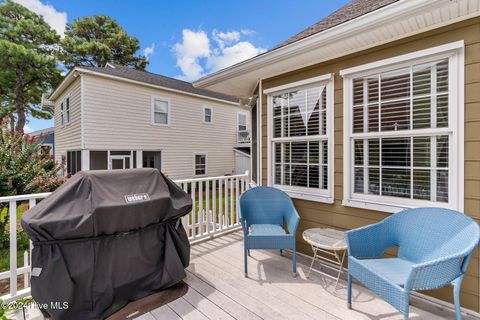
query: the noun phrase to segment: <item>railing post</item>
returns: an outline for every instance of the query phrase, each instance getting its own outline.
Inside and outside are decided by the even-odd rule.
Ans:
[[[208,179],[206,182],[206,189],[205,193],[206,203],[206,224],[205,231],[208,235],[210,232],[210,209],[210,182]]]
[[[16,201],[9,201],[9,207],[10,241],[10,296],[12,297],[17,295],[17,237],[16,226],[17,228],[16,215]]]

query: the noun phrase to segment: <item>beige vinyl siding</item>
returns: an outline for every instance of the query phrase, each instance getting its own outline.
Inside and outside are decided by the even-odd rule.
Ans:
[[[207,176],[230,174],[234,171],[234,153],[233,149],[236,139],[237,112],[240,108],[229,104],[148,87],[91,75],[84,75],[84,135],[85,149],[96,150],[162,150],[162,170],[174,179],[189,178],[194,175],[194,153],[207,153]],[[153,96],[161,97],[170,99],[170,126],[151,125],[151,102]],[[213,111],[213,124],[207,124],[203,122],[203,106],[211,107]]]
[[[388,216],[388,213],[342,206],[343,190],[343,80],[339,75],[340,70],[456,41],[464,39],[465,45],[465,143],[464,148],[465,182],[464,211],[480,223],[480,19],[476,18],[413,37],[394,42],[389,44],[292,72],[273,78],[264,80],[261,86],[265,89],[312,77],[330,73],[335,73],[334,116],[335,145],[334,156],[334,196],[335,200],[334,205],[303,200],[293,200],[301,216],[301,220],[297,234],[298,250],[311,255],[311,248],[301,238],[302,233],[305,229],[313,227],[331,227],[346,230],[359,227],[376,222]],[[477,249],[469,265],[465,279],[462,286],[461,297],[462,306],[479,312],[479,253]],[[267,185],[267,100],[264,94],[262,109],[262,164],[263,184]],[[432,296],[452,302],[453,296],[451,286],[438,290],[426,292]]]
[[[81,80],[78,76],[63,93],[55,100],[54,115],[55,149],[55,157],[56,161],[61,161],[62,158],[68,150],[80,150],[81,146]],[[67,97],[70,97],[70,122],[65,124],[62,128],[61,122],[60,104],[64,102]]]

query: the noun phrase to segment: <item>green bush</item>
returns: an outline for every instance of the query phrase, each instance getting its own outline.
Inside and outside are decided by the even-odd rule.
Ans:
[[[31,137],[29,135],[7,129],[6,121],[0,122],[0,196],[4,196],[26,194],[52,191],[59,187],[65,179],[59,175],[64,164],[55,162],[47,150],[42,150],[40,141],[45,137]]]

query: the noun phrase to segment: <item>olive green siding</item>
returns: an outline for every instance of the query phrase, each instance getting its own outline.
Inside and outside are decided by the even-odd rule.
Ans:
[[[339,74],[340,70],[436,46],[464,39],[465,45],[465,143],[464,148],[465,170],[465,179],[464,186],[465,190],[464,207],[465,212],[476,220],[480,222],[480,18],[469,20],[361,52],[268,79],[262,80],[262,88],[266,89],[288,83],[329,73],[335,73],[334,117],[335,145],[334,159],[334,194],[335,200],[334,204],[329,204],[295,199],[294,201],[301,217],[301,221],[297,235],[298,241],[298,250],[304,253],[311,254],[311,250],[301,238],[302,231],[311,227],[332,227],[340,229],[351,229],[376,222],[388,216],[388,213],[347,207],[341,204],[343,195],[343,79]],[[461,300],[463,306],[478,312],[479,308],[479,253],[477,249],[470,264],[462,287]],[[262,99],[262,170],[263,184],[267,185],[267,100],[265,94]],[[452,288],[445,288],[427,293],[433,296],[451,302],[453,299]]]

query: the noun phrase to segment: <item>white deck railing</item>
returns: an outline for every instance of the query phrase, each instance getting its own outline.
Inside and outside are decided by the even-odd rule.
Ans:
[[[240,227],[237,209],[237,200],[240,194],[249,188],[249,175],[247,171],[245,174],[238,175],[179,180],[174,181],[191,196],[193,204],[192,212],[181,219],[190,240],[195,242],[238,229]],[[32,245],[30,241],[29,250],[23,251],[23,266],[19,267],[17,263],[18,252],[17,245],[17,214],[17,209],[20,205],[26,210],[36,205],[37,200],[45,198],[51,193],[34,194],[4,197],[0,197],[0,203],[8,203],[10,243],[9,271],[0,272],[0,282],[9,279],[9,292],[0,292],[0,299],[4,301],[10,301],[30,295],[30,290],[31,253]],[[23,286],[20,290],[18,284],[22,282],[23,275]]]

